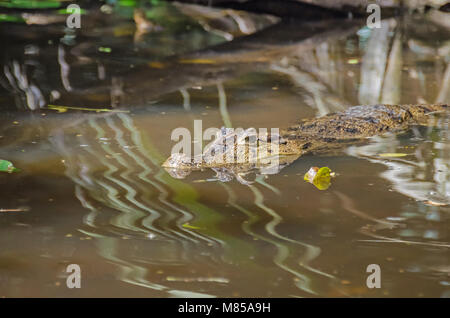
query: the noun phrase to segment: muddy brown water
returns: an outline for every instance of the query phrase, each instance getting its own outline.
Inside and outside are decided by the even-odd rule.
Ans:
[[[253,173],[244,177],[254,182],[247,186],[235,180],[227,182],[213,181],[214,171],[195,172],[183,179],[172,178],[161,166],[175,144],[170,133],[179,126],[193,131],[193,120],[202,119],[203,128],[224,126],[266,128],[286,127],[297,119],[318,116],[357,104],[450,102],[450,31],[442,22],[442,16],[423,15],[383,22],[383,28],[371,30],[364,27],[343,37],[327,39],[309,49],[293,48],[284,56],[269,56],[262,67],[249,61],[245,72],[230,73],[222,80],[206,84],[194,74],[186,87],[174,87],[168,92],[132,106],[121,105],[122,112],[100,112],[67,109],[63,112],[47,108],[47,104],[87,108],[110,108],[111,98],[89,87],[121,77],[120,71],[145,67],[144,57],[158,63],[152,65],[160,70],[168,56],[190,51],[224,42],[219,36],[197,27],[183,31],[168,28],[159,33],[148,34],[136,41],[131,20],[126,19],[122,34],[105,27],[92,36],[70,38],[70,45],[58,43],[50,27],[42,27],[40,35],[14,23],[9,34],[2,32],[3,49],[0,100],[0,158],[12,161],[20,172],[0,176],[0,229],[0,297],[34,297],[38,296],[215,297],[450,297],[450,228],[449,117],[445,115],[433,117],[431,127],[415,127],[405,132],[372,138],[367,144],[354,146],[326,155],[309,155],[299,159],[276,174],[264,175]],[[302,179],[311,166],[328,166],[338,174],[329,189],[321,191]],[[77,263],[81,269],[81,289],[66,288],[66,267]],[[366,284],[368,264],[378,264],[381,269],[381,288],[369,289]],[[111,52],[99,54],[99,46],[112,48]]]

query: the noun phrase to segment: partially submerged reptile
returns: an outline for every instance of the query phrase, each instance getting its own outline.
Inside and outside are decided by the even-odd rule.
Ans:
[[[302,120],[294,125],[282,130],[279,135],[256,136],[251,143],[247,137],[255,136],[255,133],[249,130],[238,132],[228,128],[222,128],[212,143],[205,148],[202,155],[196,158],[192,158],[182,154],[173,154],[162,164],[173,177],[182,178],[194,170],[200,170],[204,168],[212,168],[217,174],[217,179],[224,181],[230,181],[234,176],[242,183],[248,182],[241,177],[254,168],[267,169],[260,172],[266,174],[276,173],[283,167],[303,155],[310,153],[319,153],[341,148],[350,144],[362,142],[367,138],[389,132],[396,132],[404,130],[413,125],[427,125],[429,121],[429,115],[433,113],[448,112],[449,108],[448,104],[433,104],[431,105],[388,105],[354,106],[343,112],[332,113],[322,117]],[[244,150],[239,157],[238,145],[242,145],[244,139]],[[257,155],[252,157],[250,149],[257,150]]]

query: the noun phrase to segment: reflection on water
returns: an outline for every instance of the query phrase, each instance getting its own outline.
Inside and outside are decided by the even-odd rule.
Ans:
[[[386,135],[373,138],[369,145],[348,148],[348,153],[357,157],[366,158],[372,162],[386,165],[389,170],[379,175],[393,183],[393,188],[397,191],[416,200],[426,202],[430,201],[442,205],[450,204],[450,178],[449,174],[450,162],[449,157],[450,149],[448,125],[449,121],[448,116],[445,118],[437,118],[434,127],[421,128],[417,127],[413,129],[408,135],[404,136]],[[406,155],[403,157],[386,160],[379,156],[384,153],[400,153]]]
[[[177,279],[217,283],[228,282],[229,278],[217,276],[215,268],[230,262],[233,266],[239,266],[256,252],[247,238],[233,237],[219,227],[225,220],[218,207],[207,207],[197,200],[197,191],[188,185],[172,178],[160,166],[160,154],[149,145],[149,138],[143,138],[132,117],[126,114],[119,114],[97,119],[90,119],[83,123],[78,123],[75,132],[61,130],[53,133],[52,142],[67,166],[66,174],[76,184],[75,193],[81,204],[92,212],[84,217],[84,226],[79,231],[96,239],[100,254],[121,268],[120,280],[173,294],[174,290],[149,280],[147,268],[134,263],[120,255],[111,236],[132,239],[141,239],[164,246],[164,254],[146,255],[145,263],[157,266],[195,267],[195,262],[200,261],[211,266],[213,276]],[[264,233],[255,233],[251,225],[261,220],[260,212],[253,212],[237,203],[237,195],[233,188],[219,182],[225,191],[229,206],[242,213],[244,220],[241,227],[251,239],[261,240],[277,249],[273,260],[274,264],[294,276],[296,287],[310,294],[322,294],[314,285],[310,276],[331,280],[333,276],[310,267],[309,263],[320,254],[320,248],[300,241],[293,240],[278,233],[275,227],[282,221],[282,217],[264,203],[264,196],[261,191],[265,188],[280,193],[258,177],[256,185],[249,186],[254,198],[254,207],[271,219],[264,225]],[[301,266],[289,265],[289,258],[299,258]],[[252,264],[253,270],[264,271],[258,265]],[[225,253],[218,259],[217,253]],[[169,281],[176,280],[170,275]],[[201,250],[200,257],[195,256]]]
[[[139,12],[131,10],[124,15],[111,12],[111,20],[96,28],[81,29],[79,34],[70,34],[53,24],[40,27],[46,31],[29,37],[24,24],[10,24],[10,32],[0,31],[2,39],[10,45],[2,53],[0,104],[3,110],[0,120],[0,158],[13,161],[22,173],[0,175],[0,209],[27,207],[28,211],[0,213],[0,296],[158,296],[162,297],[257,296],[449,296],[448,266],[450,193],[448,115],[434,115],[428,127],[415,127],[401,134],[380,136],[329,156],[305,156],[287,166],[276,175],[257,174],[252,183],[211,181],[212,171],[196,172],[181,180],[172,177],[160,166],[171,150],[170,132],[176,127],[192,127],[193,119],[202,119],[204,127],[286,127],[296,118],[319,116],[357,104],[449,102],[450,75],[448,42],[450,30],[441,22],[445,14],[438,12],[383,21],[383,29],[369,30],[356,21],[341,23],[306,23],[301,30],[296,22],[286,23],[272,17],[193,7],[173,7],[165,4],[145,14],[159,27],[152,32]],[[339,175],[327,191],[319,191],[303,181],[303,174],[312,166],[328,166]],[[83,288],[76,291],[65,289],[65,265],[79,263],[83,271]],[[366,266],[379,263],[383,272],[382,290],[369,290],[366,286]],[[95,112],[111,105],[117,106],[116,112]],[[161,21],[161,12],[174,18],[168,24]],[[86,22],[97,24],[95,14],[88,14]],[[70,106],[48,109],[48,104]],[[391,153],[403,155],[396,157],[379,156]]]

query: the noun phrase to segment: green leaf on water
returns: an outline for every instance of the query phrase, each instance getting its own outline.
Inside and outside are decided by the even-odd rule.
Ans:
[[[100,52],[107,53],[111,53],[112,49],[109,47],[99,47],[98,50]]]
[[[320,190],[324,190],[328,189],[331,184],[331,178],[334,177],[334,173],[327,167],[317,168],[319,167],[313,167],[304,175],[304,180],[314,185]]]
[[[16,168],[15,168],[13,164],[9,161],[0,159],[0,172],[6,172],[10,173],[14,172],[18,172],[21,170]]]

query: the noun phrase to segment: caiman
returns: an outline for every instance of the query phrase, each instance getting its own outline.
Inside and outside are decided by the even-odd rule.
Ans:
[[[368,106],[354,106],[342,112],[333,113],[319,118],[305,119],[285,129],[280,130],[279,136],[258,136],[256,146],[258,153],[256,160],[250,161],[248,148],[244,155],[244,160],[232,161],[224,159],[231,152],[235,155],[230,157],[236,159],[238,141],[249,136],[248,131],[239,134],[228,128],[222,128],[212,143],[207,146],[199,158],[192,158],[182,154],[173,154],[162,164],[172,176],[179,178],[184,177],[192,171],[207,168],[211,168],[216,171],[218,180],[229,181],[233,175],[241,182],[245,182],[241,175],[255,168],[266,168],[267,164],[261,154],[271,158],[277,157],[276,162],[278,170],[303,155],[310,153],[321,153],[342,148],[351,144],[363,142],[368,138],[390,132],[397,132],[407,129],[413,125],[428,125],[430,114],[448,112],[449,108],[448,104],[416,105],[385,105],[381,104]],[[271,147],[275,141],[278,147]]]

